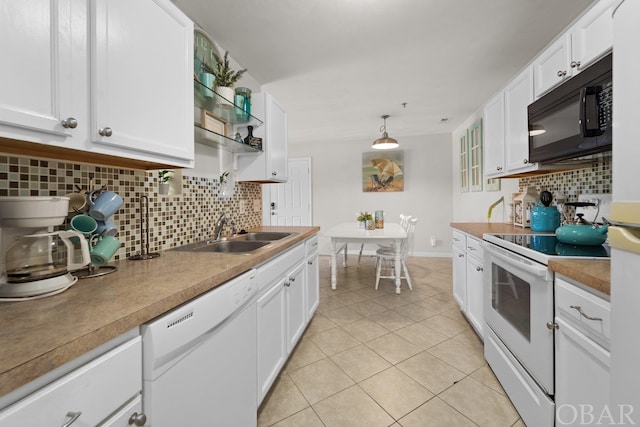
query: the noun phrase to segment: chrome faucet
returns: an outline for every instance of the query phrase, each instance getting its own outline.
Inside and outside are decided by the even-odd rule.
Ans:
[[[227,222],[228,221],[226,217],[224,211],[218,218],[215,225],[214,232],[214,240],[219,240],[224,226]]]

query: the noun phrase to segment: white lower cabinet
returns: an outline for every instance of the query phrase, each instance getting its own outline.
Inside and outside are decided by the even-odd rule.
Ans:
[[[556,425],[575,425],[592,424],[606,425],[619,414],[609,414],[610,370],[609,334],[610,330],[610,303],[584,290],[562,278],[556,277],[555,284],[556,297],[555,318],[555,379]]]
[[[318,241],[318,237],[314,236],[306,241],[305,247],[306,253],[306,299],[307,321],[308,323],[310,321],[319,304],[319,264]]]
[[[464,312],[466,308],[466,253],[465,249],[466,241],[466,235],[456,230],[453,230],[453,234],[452,261],[453,269],[452,273],[453,277],[453,294],[454,298],[459,305],[461,310]]]
[[[127,342],[63,376],[6,408],[0,412],[0,427],[20,427],[63,426],[84,427],[100,425],[119,426],[128,426],[130,419],[139,419],[139,425],[143,425],[144,416],[141,411],[140,398],[142,387],[142,356],[141,337],[136,337]]]
[[[465,315],[480,337],[484,337],[484,327],[483,282],[484,278],[483,265],[483,255],[479,240],[472,237],[468,236],[467,241],[466,272],[466,298],[467,296]]]

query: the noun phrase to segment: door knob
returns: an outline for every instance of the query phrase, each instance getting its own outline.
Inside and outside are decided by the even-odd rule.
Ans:
[[[64,128],[69,128],[73,129],[77,127],[78,123],[76,119],[72,117],[70,117],[62,121],[61,124]]]
[[[110,127],[106,127],[104,128],[100,128],[98,132],[101,136],[109,137],[112,136],[112,130]]]
[[[129,419],[128,422],[129,425],[134,425],[140,427],[140,426],[144,426],[147,420],[146,414],[142,413],[138,414],[137,412],[134,412]]]

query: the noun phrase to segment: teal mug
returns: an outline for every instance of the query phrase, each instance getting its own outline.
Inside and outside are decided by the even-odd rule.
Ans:
[[[95,232],[98,226],[97,222],[94,218],[86,214],[82,214],[76,215],[70,219],[68,229],[76,231],[88,238]]]
[[[102,236],[95,234],[90,239],[90,244],[91,248],[90,251],[91,263],[95,265],[105,265],[117,251],[121,245],[120,241],[116,237],[108,235]]]

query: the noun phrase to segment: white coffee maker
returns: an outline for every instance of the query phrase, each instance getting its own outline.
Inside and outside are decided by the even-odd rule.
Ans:
[[[0,298],[24,298],[56,294],[73,285],[78,279],[69,273],[90,264],[90,257],[87,240],[81,233],[69,230],[54,231],[54,226],[63,224],[68,212],[69,198],[65,197],[0,197]]]

